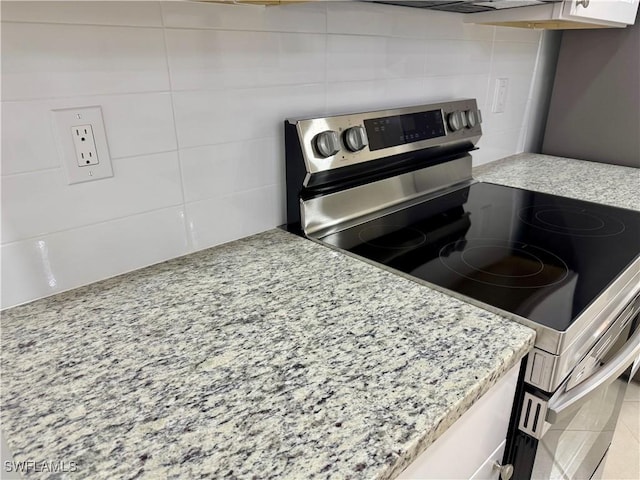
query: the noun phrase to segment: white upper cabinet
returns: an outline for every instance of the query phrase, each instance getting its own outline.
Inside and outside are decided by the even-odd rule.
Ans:
[[[346,0],[348,1],[375,2],[398,5],[402,8],[411,7],[425,9],[433,8],[437,10],[456,12],[464,15],[464,22],[481,24],[538,29],[575,29],[598,28],[622,28],[635,23],[639,0],[451,0],[447,2],[415,2],[404,0]],[[235,4],[244,4],[276,6],[302,2],[325,1],[327,0],[191,0],[189,1]],[[480,11],[489,8],[493,10]]]
[[[582,21],[614,22],[629,25],[634,24],[638,8],[638,0],[571,0],[562,2],[564,18]]]
[[[464,18],[465,23],[487,24],[514,27],[548,29],[618,28],[622,28],[635,23],[639,0],[564,0],[556,2],[519,8],[512,8],[476,13],[467,14]]]

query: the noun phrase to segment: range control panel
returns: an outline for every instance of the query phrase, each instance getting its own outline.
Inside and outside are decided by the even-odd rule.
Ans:
[[[464,141],[476,143],[481,134],[481,115],[475,99],[469,99],[443,103],[320,118],[293,120],[287,121],[296,126],[308,173],[314,173],[435,146]]]

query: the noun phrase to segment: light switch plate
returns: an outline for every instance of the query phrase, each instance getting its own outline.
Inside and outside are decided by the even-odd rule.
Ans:
[[[492,108],[492,113],[504,113],[507,99],[509,79],[504,77],[502,78],[497,78],[495,84],[493,101]]]
[[[68,183],[72,184],[96,180],[113,176],[113,172],[104,125],[101,108],[100,106],[83,107],[53,110],[53,116],[54,130],[58,145],[58,149],[61,160],[67,175]],[[78,128],[92,135],[78,137]],[[91,154],[90,161],[82,161],[81,156]]]

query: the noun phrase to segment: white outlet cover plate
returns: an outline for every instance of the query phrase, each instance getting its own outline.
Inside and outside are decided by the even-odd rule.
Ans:
[[[96,180],[113,176],[113,172],[101,109],[100,105],[74,108],[52,110],[54,130],[62,163],[67,175],[68,183],[72,184]],[[79,166],[77,159],[77,155],[72,135],[72,127],[80,125],[91,125],[99,162],[96,164]]]
[[[492,107],[492,113],[503,113],[505,109],[507,98],[509,83],[509,79],[505,77],[496,78],[494,90],[494,95]]]

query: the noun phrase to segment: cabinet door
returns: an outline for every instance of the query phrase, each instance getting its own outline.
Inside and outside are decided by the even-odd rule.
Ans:
[[[593,20],[629,24],[634,24],[639,3],[639,0],[565,0],[563,3],[563,16],[576,20],[582,20],[586,21]]]
[[[498,474],[495,470],[491,471],[492,460],[502,461],[499,449],[504,446],[520,365],[516,365],[466,412],[423,453],[399,475],[398,479],[427,480],[466,479],[475,478],[479,480],[498,479]]]

